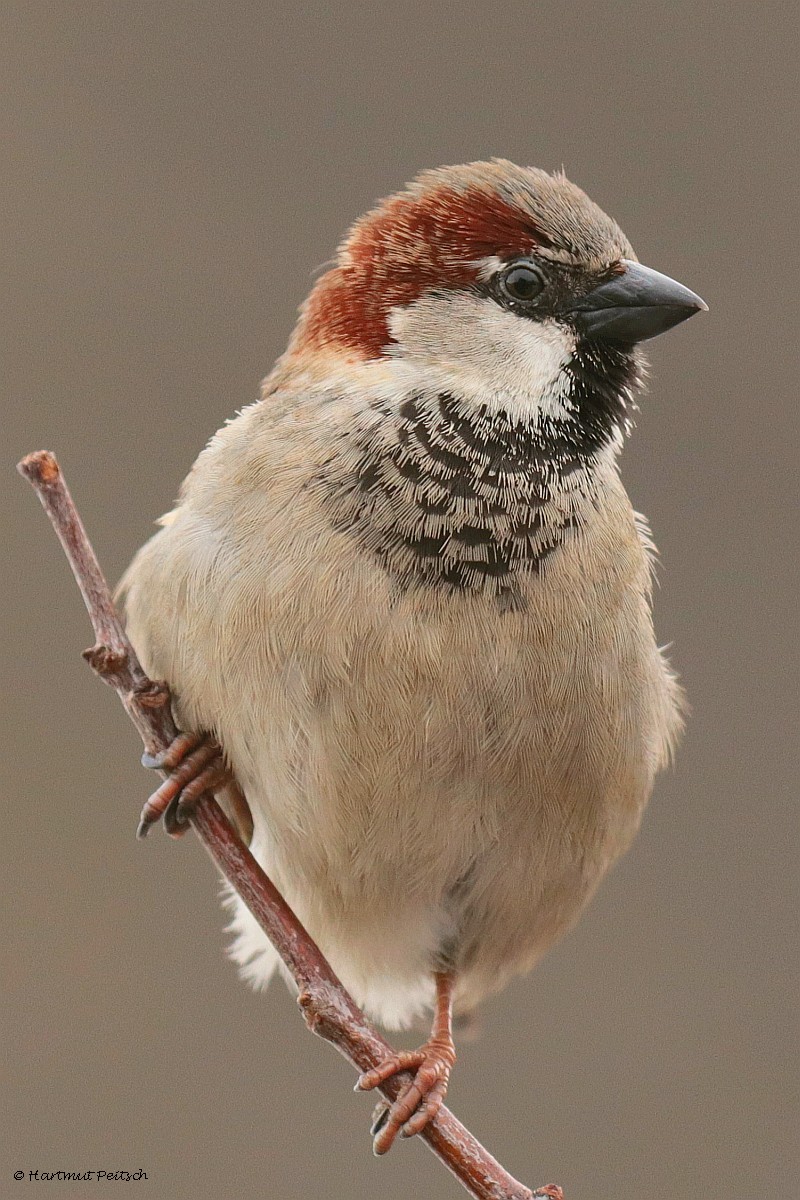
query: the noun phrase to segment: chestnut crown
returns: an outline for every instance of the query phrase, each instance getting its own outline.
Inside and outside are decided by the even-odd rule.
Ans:
[[[497,159],[425,171],[400,192],[383,201],[354,224],[339,247],[335,265],[318,280],[302,311],[288,354],[323,348],[339,349],[363,360],[381,356],[391,344],[389,326],[392,309],[408,306],[427,293],[475,288],[494,269],[527,258],[569,264],[596,276],[623,259],[636,258],[621,228],[565,176]],[[508,282],[523,301],[531,282],[523,272]],[[504,297],[513,303],[513,290]]]

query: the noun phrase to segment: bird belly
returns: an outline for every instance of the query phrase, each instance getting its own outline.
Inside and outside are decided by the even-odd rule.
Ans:
[[[481,600],[458,615],[410,613],[403,605],[383,620],[351,634],[348,651],[339,662],[314,653],[288,655],[262,698],[252,695],[226,707],[219,733],[254,811],[254,851],[359,1003],[388,1026],[404,1025],[431,1004],[433,969],[454,968],[459,976],[457,1006],[466,1011],[517,972],[527,970],[577,917],[607,868],[630,842],[652,784],[655,708],[646,695],[656,680],[625,686],[608,675],[623,671],[606,662],[598,673],[592,648],[580,645],[581,634],[549,640],[547,656],[541,654],[542,631],[523,614],[485,615]],[[259,982],[275,967],[275,956],[245,909],[237,908],[234,955],[252,980]]]
[[[646,596],[647,562],[627,505],[621,507],[618,538],[604,535],[617,564],[588,556],[589,538],[564,544],[511,610],[501,610],[493,597],[417,589],[397,593],[377,564],[357,553],[345,535],[285,546],[279,557],[261,549],[280,541],[267,501],[241,534],[217,529],[186,508],[141,551],[125,583],[130,634],[150,674],[170,681],[182,727],[209,730],[220,739],[254,814],[253,851],[361,1005],[390,1027],[407,1024],[432,1001],[432,971],[450,965],[458,972],[457,1006],[466,1011],[516,972],[527,970],[575,919],[609,865],[628,846],[678,720],[676,685],[655,644]],[[265,983],[278,959],[248,912],[234,899],[233,955],[252,982]],[[297,529],[312,527],[312,511],[295,513]]]

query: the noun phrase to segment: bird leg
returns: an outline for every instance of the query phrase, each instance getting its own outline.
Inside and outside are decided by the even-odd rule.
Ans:
[[[206,734],[179,733],[166,750],[156,755],[143,754],[142,759],[143,766],[169,773],[167,779],[149,798],[143,807],[136,836],[145,837],[151,826],[163,816],[166,830],[171,836],[178,837],[185,833],[189,816],[193,807],[205,792],[212,792],[232,783],[233,778],[225,763],[220,746]]]
[[[416,1050],[394,1054],[377,1067],[363,1074],[356,1085],[358,1090],[371,1090],[400,1072],[413,1072],[413,1077],[394,1102],[373,1121],[373,1151],[379,1155],[386,1153],[394,1143],[397,1136],[410,1137],[420,1132],[437,1113],[443,1102],[456,1056],[452,1033],[452,999],[455,981],[452,973],[435,973],[436,1003],[431,1036],[423,1046]]]

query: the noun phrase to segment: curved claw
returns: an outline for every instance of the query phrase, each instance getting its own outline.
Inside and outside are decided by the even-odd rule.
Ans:
[[[193,807],[204,793],[218,788],[232,779],[224,762],[220,746],[203,734],[180,733],[166,750],[156,755],[143,755],[143,765],[170,772],[169,776],[144,804],[136,834],[143,839],[151,826],[164,816],[166,831],[175,838],[185,833],[189,816]]]
[[[377,1067],[363,1074],[356,1085],[358,1090],[370,1090],[385,1082],[394,1075],[406,1071],[413,1071],[413,1077],[389,1107],[384,1118],[375,1124],[373,1148],[376,1155],[382,1155],[390,1149],[399,1134],[404,1137],[413,1136],[422,1131],[435,1116],[444,1101],[455,1056],[451,1042],[430,1042],[416,1051],[396,1053]]]

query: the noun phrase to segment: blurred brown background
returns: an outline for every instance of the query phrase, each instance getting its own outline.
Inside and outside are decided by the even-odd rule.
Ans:
[[[353,1072],[306,1032],[284,987],[251,995],[226,960],[214,871],[196,842],[133,841],[136,813],[154,781],[138,767],[139,743],[113,695],[94,681],[78,656],[91,637],[78,594],[36,499],[12,469],[18,456],[44,445],[58,452],[107,574],[116,580],[211,432],[250,399],[288,336],[296,307],[351,219],[424,166],[495,155],[566,171],[622,223],[644,261],[698,290],[712,311],[652,345],[653,381],[623,467],[635,503],[650,516],[662,555],[656,624],[685,680],[694,711],[675,770],[660,780],[642,835],[578,929],[538,970],[486,1009],[482,1040],[465,1047],[451,1089],[452,1107],[506,1165],[531,1185],[557,1179],[571,1200],[784,1197],[798,1194],[796,1021],[797,695],[797,281],[796,38],[792,5],[552,3],[285,4],[24,0],[11,4],[5,85],[9,334],[3,400],[5,751],[3,755],[9,1076],[0,1196],[33,1195],[14,1170],[147,1170],[135,1193],[161,1199],[457,1196],[458,1188],[422,1145],[401,1144],[385,1162],[372,1159],[367,1131],[372,1099],[352,1095]],[[117,1196],[125,1185],[51,1184],[58,1196]]]

